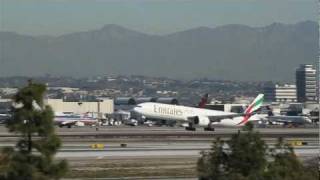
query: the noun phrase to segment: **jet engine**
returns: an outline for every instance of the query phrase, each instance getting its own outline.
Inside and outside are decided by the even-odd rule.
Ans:
[[[217,124],[224,126],[233,126],[237,124],[237,122],[232,118],[224,118],[226,119],[221,119],[219,123],[218,121]]]
[[[195,125],[202,126],[208,126],[210,123],[210,121],[208,117],[198,116],[197,116],[192,119],[192,123]]]
[[[193,126],[201,126],[205,128],[204,130],[214,131],[213,130],[215,129],[211,127],[210,119],[208,117],[200,116],[194,116],[196,117],[192,117],[188,118],[189,122],[189,126],[185,128],[187,129],[185,130],[189,130],[194,131],[197,129]]]

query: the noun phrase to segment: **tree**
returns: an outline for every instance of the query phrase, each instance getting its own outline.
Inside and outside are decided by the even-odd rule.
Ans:
[[[19,90],[19,91],[13,98],[12,117],[6,124],[6,126],[10,132],[21,135],[17,143],[15,148],[6,148],[2,150],[2,157],[7,161],[0,165],[0,179],[20,180],[21,179],[29,180],[52,179],[60,179],[67,171],[68,166],[66,160],[58,161],[54,161],[54,156],[61,145],[61,142],[59,138],[55,133],[53,122],[53,117],[54,117],[52,109],[48,106],[44,105],[43,97],[46,90],[46,86],[42,84],[35,84],[29,81],[29,85]],[[32,139],[33,135],[37,138]]]
[[[268,170],[265,174],[265,179],[276,180],[299,180],[303,179],[314,180],[318,180],[319,178],[319,172],[317,172],[317,167],[305,167],[299,160],[295,154],[292,147],[287,144],[286,145],[280,137],[279,140],[275,147],[271,152],[271,156],[274,160],[268,164]]]
[[[198,162],[198,170],[200,178],[204,179],[217,180],[232,179],[236,180],[247,179],[259,179],[264,170],[266,166],[266,150],[267,146],[261,138],[259,133],[253,131],[252,125],[249,125],[245,128],[246,132],[234,134],[231,139],[231,140],[226,143],[222,143],[219,139],[215,142],[210,152],[202,152],[202,155]]]
[[[223,148],[224,148],[224,142],[222,141],[218,138],[213,144],[210,152],[206,152],[202,150],[200,159],[198,161],[197,166],[198,174],[200,179],[210,179],[210,177],[215,177],[216,180],[224,180],[227,173],[227,167],[228,157],[226,153]]]
[[[319,173],[316,165],[311,167],[305,167],[296,156],[292,147],[285,143],[280,139],[277,145],[272,149],[267,146],[258,132],[253,131],[253,126],[250,124],[243,128],[246,131],[235,134],[231,137],[231,140],[225,143],[218,139],[213,145],[209,152],[202,152],[198,162],[197,170],[199,178],[205,180],[299,180],[303,179],[314,180],[319,180]],[[267,161],[268,158],[272,161]]]
[[[230,175],[237,174],[246,177],[256,179],[262,174],[265,168],[267,162],[266,157],[266,152],[267,146],[263,140],[258,132],[253,131],[252,125],[245,128],[247,132],[240,133],[233,135],[231,139],[228,143],[231,152],[229,156],[228,166],[230,170]]]

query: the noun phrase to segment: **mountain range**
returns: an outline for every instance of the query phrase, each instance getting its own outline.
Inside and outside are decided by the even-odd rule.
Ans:
[[[318,54],[318,23],[311,21],[305,21],[294,24],[275,23],[262,27],[253,27],[235,24],[221,26],[213,28],[200,27],[165,35],[153,35],[135,31],[113,24],[106,25],[100,29],[83,32],[77,32],[54,37],[50,36],[33,36],[23,35],[12,32],[0,32],[0,76],[40,76],[45,74],[81,77],[107,74],[161,76],[180,79],[189,79],[200,78],[253,81],[265,80],[282,81],[292,81],[295,77],[295,69],[302,63],[316,63]]]

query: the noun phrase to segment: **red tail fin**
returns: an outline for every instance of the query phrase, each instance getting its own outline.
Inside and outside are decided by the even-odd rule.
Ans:
[[[205,94],[201,99],[201,100],[198,105],[199,108],[204,108],[204,107],[208,102],[208,94]]]

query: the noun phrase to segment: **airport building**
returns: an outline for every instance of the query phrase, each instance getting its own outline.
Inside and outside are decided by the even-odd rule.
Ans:
[[[286,103],[297,102],[297,96],[296,85],[292,85],[288,84],[281,85],[275,84],[277,85],[272,84],[264,87],[265,100],[268,102],[275,102]]]
[[[297,96],[297,101],[300,102],[317,102],[317,75],[316,70],[314,66],[309,64],[302,64],[296,71],[296,76]]]
[[[81,114],[89,112],[107,114],[112,114],[114,111],[114,103],[113,99],[104,99],[98,100],[94,102],[81,102],[83,101],[75,102],[67,102],[62,99],[47,99],[47,104],[50,105],[55,112],[68,112],[77,113]]]
[[[318,104],[320,104],[320,53],[319,51],[319,55],[318,59],[319,57],[318,61],[317,78],[318,76],[317,81],[317,85],[318,91],[317,92]],[[320,44],[320,41],[319,42]],[[318,112],[319,114],[319,111]]]

